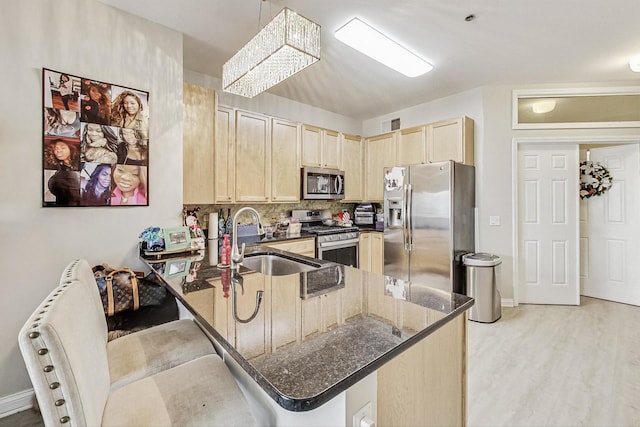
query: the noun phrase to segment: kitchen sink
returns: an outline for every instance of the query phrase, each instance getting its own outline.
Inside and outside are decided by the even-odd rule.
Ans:
[[[315,263],[310,261],[299,259],[278,253],[254,253],[245,255],[242,265],[247,268],[261,273],[265,275],[274,276],[281,276],[312,271],[320,268],[323,264]]]

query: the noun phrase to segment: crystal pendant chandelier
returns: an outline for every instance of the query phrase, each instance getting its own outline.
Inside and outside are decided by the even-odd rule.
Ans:
[[[282,11],[275,16],[268,24],[230,59],[223,66],[223,87],[224,91],[251,98],[293,75],[320,59],[320,49],[321,29],[319,25],[285,7]]]

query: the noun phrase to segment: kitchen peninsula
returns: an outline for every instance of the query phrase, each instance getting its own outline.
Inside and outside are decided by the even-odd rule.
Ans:
[[[466,425],[466,323],[464,312],[474,304],[467,296],[443,291],[346,266],[299,255],[294,258],[321,265],[311,271],[280,276],[263,274],[242,266],[238,272],[217,268],[217,258],[204,250],[190,256],[145,261],[212,338],[219,352],[237,379],[255,411],[258,421],[267,425],[351,425],[365,415],[380,425]],[[246,256],[265,252],[287,256],[292,254],[264,246],[247,247]]]

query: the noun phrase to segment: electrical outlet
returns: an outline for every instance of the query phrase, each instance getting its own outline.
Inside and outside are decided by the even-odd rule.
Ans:
[[[367,402],[364,406],[354,413],[353,417],[352,426],[356,427],[360,427],[362,418],[365,418],[369,420],[374,420],[372,412],[372,406],[371,402]]]
[[[500,224],[500,216],[490,216],[489,219],[489,225],[492,226],[499,226]]]

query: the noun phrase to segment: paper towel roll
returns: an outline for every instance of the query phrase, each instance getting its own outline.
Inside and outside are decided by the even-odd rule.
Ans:
[[[215,239],[209,240],[208,245],[209,264],[212,266],[216,266],[219,262],[219,255],[218,257],[219,247],[218,240],[217,238]]]
[[[208,221],[208,239],[210,240],[219,238],[218,237],[218,213],[209,213]]]

